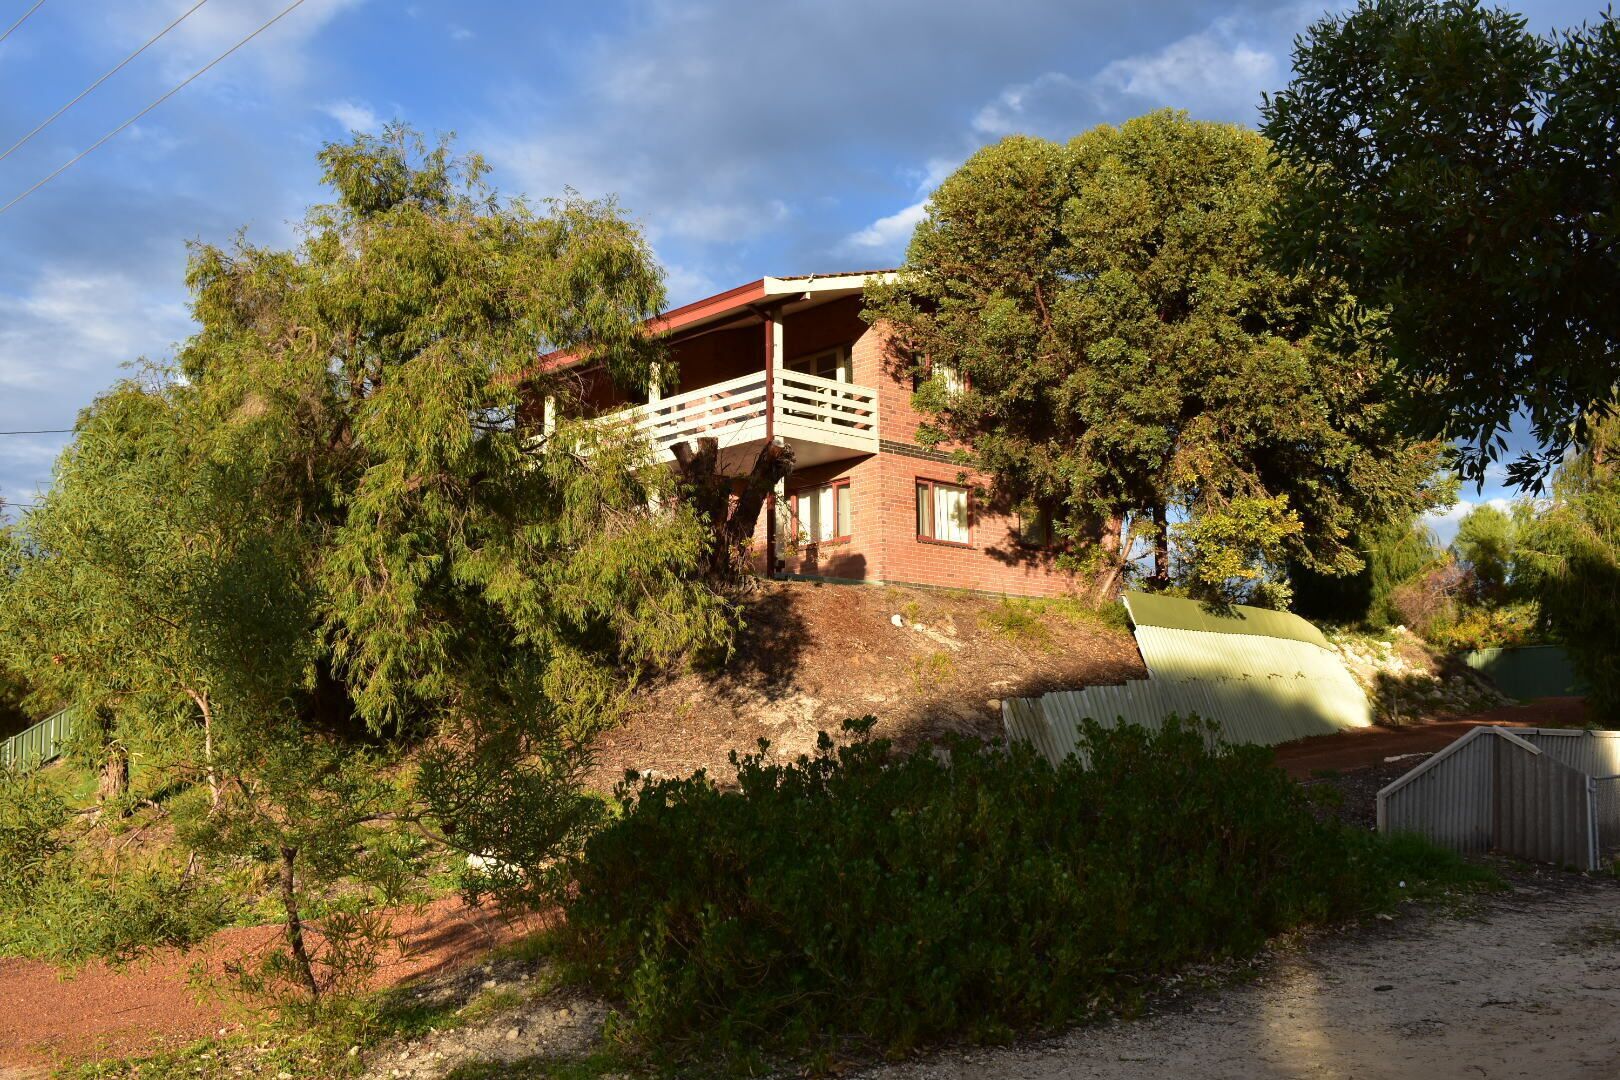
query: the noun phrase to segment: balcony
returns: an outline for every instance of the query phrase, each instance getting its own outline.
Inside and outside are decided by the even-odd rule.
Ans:
[[[759,371],[612,414],[613,421],[633,424],[652,444],[659,461],[674,461],[673,445],[712,436],[719,444],[723,471],[732,472],[748,468],[767,435],[767,374]],[[778,368],[774,375],[772,433],[793,447],[799,467],[878,452],[877,395],[873,388]]]

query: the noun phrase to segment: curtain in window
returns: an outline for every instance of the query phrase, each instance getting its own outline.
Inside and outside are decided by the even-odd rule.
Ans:
[[[962,488],[943,485],[933,485],[933,529],[932,536],[936,539],[965,544],[969,543],[968,512],[968,492]]]

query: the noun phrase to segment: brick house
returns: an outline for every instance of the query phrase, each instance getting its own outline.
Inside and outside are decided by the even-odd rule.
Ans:
[[[662,460],[673,461],[670,445],[707,436],[719,439],[723,471],[745,473],[767,439],[782,439],[794,449],[796,467],[761,518],[755,545],[764,569],[766,551],[775,548],[774,575],[827,581],[910,584],[1045,597],[1074,591],[1075,578],[1055,566],[1055,553],[1040,539],[1041,523],[1026,521],[987,498],[989,476],[953,465],[948,454],[918,445],[911,376],[887,362],[882,325],[870,326],[860,318],[864,286],[883,272],[764,278],[672,310],[650,323],[649,330],[666,335],[680,378],[675,390],[629,398],[604,377],[581,370],[581,399],[595,414],[621,414],[644,428]]]

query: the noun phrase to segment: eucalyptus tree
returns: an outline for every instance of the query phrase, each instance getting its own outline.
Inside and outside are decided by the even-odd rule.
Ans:
[[[1323,275],[1272,269],[1259,241],[1279,181],[1266,140],[1250,131],[1166,111],[1084,133],[1067,144],[1016,136],[981,150],[934,191],[896,283],[869,292],[868,317],[893,326],[893,362],[923,377],[915,400],[931,420],[922,437],[934,444],[967,447],[958,458],[991,473],[999,495],[1018,507],[1044,510],[1076,549],[1069,559],[1096,572],[1099,593],[1112,593],[1130,560],[1133,538],[1147,537],[1160,585],[1176,574],[1197,593],[1230,598],[1281,592],[1286,562],[1334,575],[1360,569],[1351,535],[1362,520],[1398,517],[1427,504],[1437,445],[1405,439],[1392,429],[1381,385],[1386,368],[1381,318],[1358,314],[1343,285]]]
[[[1536,488],[1568,447],[1585,445],[1591,420],[1610,410],[1620,367],[1620,250],[1616,231],[1620,142],[1620,21],[1593,3],[1594,21],[1562,33],[1535,34],[1519,12],[1466,0],[1363,0],[1347,13],[1323,16],[1296,43],[1292,81],[1264,104],[1264,130],[1288,164],[1272,214],[1271,246],[1291,266],[1316,268],[1344,279],[1366,304],[1386,311],[1390,350],[1404,385],[1403,415],[1416,433],[1461,440],[1461,470],[1472,480],[1506,450],[1505,434],[1518,417],[1527,422],[1541,447],[1509,463],[1510,479]]]
[[[393,129],[324,148],[319,159],[336,199],[308,211],[296,248],[195,245],[188,271],[197,328],[168,367],[110,392],[84,415],[49,496],[12,530],[0,615],[31,670],[50,671],[125,725],[155,734],[154,716],[189,716],[198,746],[191,769],[214,780],[215,796],[181,831],[205,857],[263,859],[278,881],[287,921],[286,978],[314,994],[319,956],[305,946],[300,896],[346,872],[397,896],[401,862],[379,857],[400,829],[528,871],[576,837],[587,813],[576,782],[593,734],[613,719],[638,673],[728,641],[734,614],[703,582],[705,525],[669,495],[669,475],[629,433],[578,422],[537,433],[522,422],[539,396],[569,397],[572,382],[536,364],[551,349],[584,355],[624,381],[644,384],[657,370],[659,347],[640,327],[664,302],[660,275],[641,236],[611,204],[569,199],[536,208],[488,189],[483,164]],[[416,768],[387,769],[410,747]],[[396,773],[416,783],[376,785]]]

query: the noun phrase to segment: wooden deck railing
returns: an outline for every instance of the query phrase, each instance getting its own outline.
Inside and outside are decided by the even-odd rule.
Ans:
[[[649,439],[664,461],[674,457],[670,448],[678,443],[713,436],[723,448],[765,439],[766,373],[756,372],[612,414],[613,420],[631,423]],[[775,412],[772,425],[775,435],[786,439],[834,445],[865,452],[877,451],[876,391],[871,388],[791,371],[778,371],[773,385]]]

